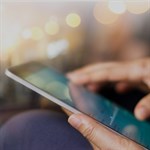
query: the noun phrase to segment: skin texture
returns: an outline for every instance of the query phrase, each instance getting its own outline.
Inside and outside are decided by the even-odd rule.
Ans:
[[[140,60],[128,62],[119,62],[101,63],[92,65],[76,70],[72,72],[67,75],[70,80],[76,84],[82,85],[86,86],[89,90],[94,91],[98,91],[96,90],[100,88],[107,82],[111,82],[115,83],[115,87],[118,92],[124,92],[126,91],[135,85],[141,87],[141,86],[150,90],[150,58],[146,58]],[[83,114],[72,114],[65,111],[70,116],[68,120],[69,123],[86,137],[89,141],[93,147],[94,150],[141,150],[144,148],[142,148],[138,145],[132,141],[124,138],[109,130],[95,121],[95,120]],[[136,118],[140,120],[144,120],[150,117],[150,94],[148,94],[140,100],[136,106],[134,111]]]
[[[118,135],[112,131],[109,130],[102,125],[101,125],[97,122],[91,118],[83,114],[74,114],[70,116],[68,122],[81,133],[82,133],[83,136],[87,138],[93,147],[94,150],[143,150],[143,148],[142,148],[135,143],[130,140],[127,139]]]

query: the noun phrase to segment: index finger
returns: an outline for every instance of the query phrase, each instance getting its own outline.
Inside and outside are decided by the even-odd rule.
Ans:
[[[112,65],[101,67],[96,71],[80,74],[75,74],[71,76],[70,77],[72,81],[78,84],[85,84],[95,82],[102,82],[109,81],[113,82],[124,81],[138,82],[142,82],[144,79],[145,78],[149,76],[150,72],[150,67],[148,64],[150,60],[146,61],[137,61],[129,63],[117,63]]]

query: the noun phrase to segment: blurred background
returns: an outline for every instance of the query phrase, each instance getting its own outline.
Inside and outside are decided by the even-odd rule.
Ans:
[[[7,0],[0,3],[0,15],[1,19],[0,26],[1,27],[0,38],[1,43],[0,54],[0,125],[11,116],[22,111],[30,109],[43,108],[50,106],[56,107],[51,102],[13,81],[7,78],[4,74],[5,69],[8,67],[20,64],[34,60],[39,60],[53,66],[64,73],[79,67],[89,64],[98,62],[131,60],[150,56],[150,0],[131,0],[121,0],[117,1],[115,0],[93,1],[56,1],[36,2],[36,0],[27,2],[22,1],[18,2]]]

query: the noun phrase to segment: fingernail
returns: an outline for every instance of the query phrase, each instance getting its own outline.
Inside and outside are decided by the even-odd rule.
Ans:
[[[67,77],[71,77],[73,73],[72,72],[68,72],[66,75]]]
[[[143,120],[147,118],[149,113],[148,112],[147,108],[144,106],[140,106],[142,107],[139,107],[136,113],[136,116],[139,118],[137,119]]]
[[[88,76],[87,75],[79,74],[70,74],[69,73],[68,78],[70,78],[73,82],[78,83],[78,82],[80,83],[84,82],[82,83],[87,82],[88,78]]]
[[[67,77],[72,79],[76,78],[75,79],[79,77],[80,76],[74,73],[69,73],[68,72]]]
[[[70,116],[68,120],[68,121],[74,128],[78,128],[82,123],[82,120],[75,114],[74,114]]]

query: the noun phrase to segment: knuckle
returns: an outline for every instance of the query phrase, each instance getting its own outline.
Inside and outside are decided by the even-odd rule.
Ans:
[[[83,131],[84,138],[85,136],[88,140],[93,141],[95,138],[95,127],[93,127],[93,126],[89,124]]]
[[[131,143],[129,142],[130,141],[124,138],[120,138],[119,143],[120,147],[125,148],[126,150],[130,150],[129,149]]]

